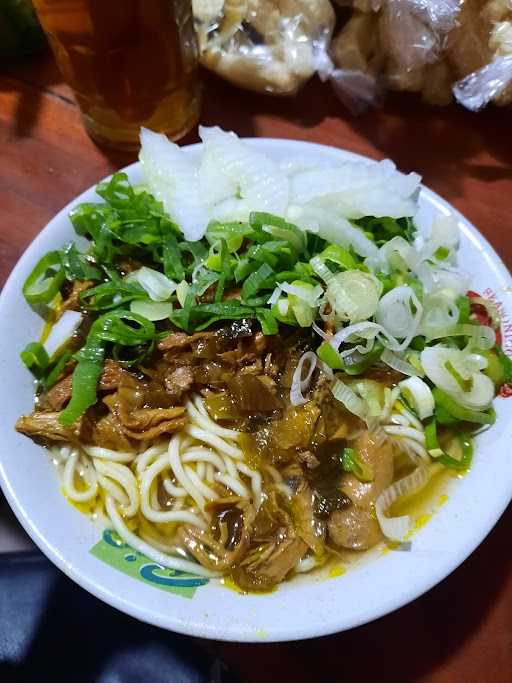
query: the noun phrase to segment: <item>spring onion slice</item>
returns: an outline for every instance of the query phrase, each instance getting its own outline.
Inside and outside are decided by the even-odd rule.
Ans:
[[[353,474],[358,479],[363,482],[373,482],[374,476],[372,468],[361,460],[355,449],[347,447],[343,449],[341,456],[341,462],[343,470]]]
[[[381,283],[372,275],[356,270],[340,272],[334,276],[327,282],[327,297],[337,317],[341,320],[355,322],[363,321],[373,316],[377,310],[382,289]]]
[[[130,311],[151,321],[160,321],[169,318],[173,310],[173,304],[169,302],[162,302],[138,300],[133,300],[130,305]]]
[[[398,384],[402,395],[406,401],[416,413],[421,420],[428,418],[433,414],[435,406],[434,398],[431,390],[427,384],[419,377],[415,376],[402,381]]]
[[[61,424],[68,427],[74,424],[97,400],[97,384],[103,368],[107,341],[126,346],[136,346],[152,340],[155,335],[155,328],[153,323],[137,314],[122,310],[118,310],[107,313],[96,320],[92,325],[84,345],[75,356],[77,363],[72,375],[72,395],[70,401],[64,410],[60,413],[59,420]]]
[[[44,347],[50,359],[54,355],[56,351],[67,343],[71,338],[82,322],[83,318],[82,314],[78,312],[70,310],[66,310],[52,327],[50,332],[44,343]]]
[[[493,328],[485,325],[465,324],[460,324],[431,333],[428,337],[430,342],[440,338],[458,336],[468,336],[471,340],[472,346],[481,350],[490,350],[496,344],[496,334]]]
[[[418,466],[411,474],[387,487],[378,497],[375,503],[375,509],[378,522],[385,537],[393,541],[403,542],[410,530],[410,517],[407,515],[391,518],[387,517],[385,513],[395,502],[401,498],[414,494],[423,488],[434,475],[440,470],[442,466],[433,464],[429,466],[423,465]]]
[[[460,406],[472,410],[484,410],[489,407],[494,397],[494,384],[491,379],[475,368],[473,354],[457,349],[439,346],[425,348],[420,355],[421,363],[428,379],[441,390],[451,396]]]
[[[414,365],[405,360],[389,349],[385,349],[381,356],[381,360],[392,369],[402,374],[409,376],[419,376],[423,374],[422,370],[417,369]]]
[[[459,420],[484,425],[493,425],[496,419],[496,416],[492,408],[487,411],[480,411],[469,409],[460,405],[457,401],[445,392],[435,386],[432,392],[435,400],[436,408],[436,414],[440,422],[442,420],[437,411],[440,409],[443,415],[447,414],[448,418],[453,418],[450,422]]]
[[[59,251],[50,251],[41,258],[27,278],[23,286],[23,293],[26,300],[29,304],[49,304],[54,298],[59,291],[62,284],[65,278],[65,271],[61,264],[61,255]]]
[[[337,378],[331,388],[331,392],[336,399],[344,405],[347,410],[363,420],[366,420],[369,416],[368,404],[356,394],[354,390],[341,380]]]
[[[40,342],[30,342],[20,354],[21,360],[30,372],[38,379],[42,377],[49,363],[49,358],[45,348]]]
[[[171,280],[162,273],[149,267],[143,266],[139,270],[135,271],[128,276],[129,281],[135,280],[147,293],[151,300],[159,302],[168,300],[175,291],[178,284]]]
[[[473,455],[473,443],[470,437],[464,433],[459,433],[454,436],[458,440],[461,450],[461,458],[458,459],[447,453],[441,448],[438,441],[436,420],[432,418],[425,427],[426,448],[429,454],[446,467],[460,471],[467,470],[471,466]]]
[[[355,323],[339,330],[333,337],[330,342],[331,346],[337,350],[339,349],[340,345],[346,341],[351,341],[351,337],[360,338],[368,340],[379,337],[383,345],[393,350],[400,350],[401,346],[397,340],[391,335],[379,324],[369,321]]]
[[[176,296],[180,305],[182,308],[185,306],[185,302],[188,294],[190,290],[190,286],[186,280],[182,280],[176,287]]]
[[[317,364],[317,357],[311,350],[302,355],[293,374],[292,383],[290,391],[290,403],[295,406],[305,404],[308,399],[304,398],[303,393],[308,388]],[[306,364],[310,364],[309,365],[305,378],[302,377],[303,369]]]
[[[414,291],[410,286],[403,285],[393,289],[382,297],[379,302],[376,317],[376,322],[382,326],[390,335],[397,339],[403,339],[397,350],[403,350],[408,347],[413,337],[417,334],[418,328],[422,315],[423,308]]]

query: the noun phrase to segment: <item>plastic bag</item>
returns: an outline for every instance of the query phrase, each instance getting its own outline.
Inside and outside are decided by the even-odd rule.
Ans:
[[[512,103],[512,0],[354,0],[352,16],[332,44],[332,54],[336,68],[330,76],[340,97],[356,113],[374,103],[385,89],[419,92],[426,101],[433,104],[447,104],[455,97],[460,103],[475,111],[491,101],[500,104]],[[344,4],[347,0],[337,0],[338,4]]]
[[[499,18],[503,18],[506,14],[510,14],[510,20],[497,22],[492,31],[489,43],[490,48],[495,51],[496,56],[490,63],[465,77],[454,85],[453,92],[457,101],[472,111],[477,111],[493,100],[500,104],[507,104],[512,102],[512,3],[509,10],[504,3]],[[496,5],[493,5],[493,16],[496,16]]]
[[[330,43],[335,21],[334,11],[329,0],[193,0],[193,10],[200,44],[202,64],[239,87],[262,92],[280,95],[291,95],[319,69],[325,68],[328,47]]]
[[[336,91],[352,112],[358,113],[378,100],[380,91],[386,89],[414,91],[421,91],[429,102],[441,104],[451,100],[451,80],[449,71],[441,61],[448,33],[456,27],[462,0],[357,0],[357,9],[332,44],[332,52],[336,68],[330,76]],[[361,90],[362,76],[366,77],[365,88]]]

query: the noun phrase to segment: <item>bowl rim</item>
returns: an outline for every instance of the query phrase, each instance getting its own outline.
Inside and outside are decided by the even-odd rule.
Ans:
[[[236,632],[225,627],[220,629],[214,624],[200,624],[175,617],[171,614],[166,618],[161,618],[148,608],[142,607],[114,592],[93,577],[89,576],[67,559],[42,533],[11,485],[0,459],[0,485],[10,506],[21,525],[43,553],[70,578],[96,597],[137,619],[171,630],[188,635],[235,642],[262,642],[259,636],[249,632]],[[418,585],[402,590],[398,598],[393,596],[362,612],[350,624],[327,622],[322,626],[292,625],[288,622],[274,625],[266,637],[267,642],[296,640],[322,636],[356,627],[374,620],[400,608],[424,594],[453,572],[475,549],[488,535],[505,510],[512,497],[512,480],[507,490],[504,486],[501,495],[487,511],[475,533],[469,536],[462,546],[457,545],[457,551],[443,561]],[[96,183],[73,199],[54,215],[29,244],[13,268],[0,294],[0,320],[6,301],[14,296],[19,298],[19,276],[42,242],[58,223],[67,219],[70,208],[78,202],[95,187]],[[473,240],[486,255],[489,264],[512,288],[512,278],[507,268],[488,240],[458,210],[432,190],[422,185],[420,190],[437,209],[450,212],[464,225],[466,238]],[[339,148],[305,141],[275,138],[252,138],[242,138],[250,144],[264,149],[288,143],[292,147],[317,151],[325,157],[326,151],[339,160],[343,157],[366,162],[376,160]],[[141,163],[137,161],[119,170],[129,174],[139,169]],[[196,143],[182,148],[189,151],[197,151],[203,143]]]

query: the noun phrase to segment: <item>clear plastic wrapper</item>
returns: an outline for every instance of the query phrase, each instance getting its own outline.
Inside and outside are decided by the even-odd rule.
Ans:
[[[478,111],[491,101],[495,101],[499,104],[509,104],[512,100],[512,2],[508,9],[503,2],[503,9],[508,11],[509,20],[496,22],[491,34],[489,45],[496,55],[492,61],[478,70],[470,74],[455,84],[453,90],[456,100],[470,110]],[[490,6],[496,16],[497,8]],[[505,11],[498,15],[503,18]]]
[[[200,43],[202,64],[239,87],[277,95],[292,95],[319,69],[325,69],[328,63],[327,50],[330,43],[335,21],[334,10],[329,0],[193,0],[194,15]]]
[[[353,14],[332,43],[331,52],[335,66],[331,79],[340,97],[353,112],[357,113],[375,102],[385,89],[420,93],[427,102],[440,105],[449,103],[454,97],[470,109],[477,110],[491,101],[501,104],[512,102],[512,0],[356,0],[352,4]],[[342,5],[351,0],[337,0],[338,4]]]

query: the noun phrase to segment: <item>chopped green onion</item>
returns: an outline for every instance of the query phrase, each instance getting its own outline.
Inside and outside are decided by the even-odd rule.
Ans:
[[[247,277],[242,287],[241,294],[244,301],[254,296],[262,287],[267,280],[273,276],[274,272],[272,268],[267,263],[263,263],[257,270]]]
[[[339,379],[337,378],[331,388],[331,391],[335,399],[342,403],[347,410],[363,420],[368,417],[368,406],[367,402],[359,397],[352,388]]]
[[[343,449],[341,456],[341,461],[342,467],[345,472],[352,473],[358,479],[363,482],[368,482],[373,481],[374,477],[372,468],[361,460],[356,451],[352,448],[347,447]]]
[[[163,252],[163,262],[164,272],[167,277],[174,280],[183,280],[185,277],[185,272],[181,257],[177,238],[174,230],[172,224],[166,223],[161,225]]]
[[[168,319],[173,310],[173,305],[169,302],[162,302],[139,300],[133,300],[130,305],[130,311],[151,321],[158,321]]]
[[[357,265],[356,260],[349,251],[338,245],[330,244],[323,250],[319,256],[324,261],[330,261],[348,270],[355,269]]]
[[[512,382],[512,359],[505,353],[500,345],[495,345],[494,350],[503,368],[504,378],[503,382]]]
[[[253,212],[250,216],[249,221],[251,226],[258,228],[272,235],[275,239],[285,241],[292,245],[296,252],[301,253],[306,248],[306,240],[305,233],[295,225],[288,222],[284,219],[275,215],[263,212]]]
[[[337,370],[335,369],[343,370],[345,366],[342,359],[339,354],[328,342],[324,341],[319,347],[316,352],[318,357],[332,369]]]
[[[79,252],[74,242],[72,242],[61,252],[61,262],[65,272],[66,278],[71,281],[80,280],[101,280],[103,277],[100,270],[90,259],[86,254]]]
[[[88,408],[96,403],[97,397],[97,383],[103,369],[106,346],[106,342],[112,342],[119,345],[134,346],[153,340],[155,333],[154,324],[145,318],[128,311],[119,310],[107,313],[96,320],[92,325],[84,345],[75,356],[77,363],[73,373],[72,382],[72,395],[70,401],[59,417],[59,421],[65,426],[71,426],[81,417]]]
[[[60,378],[68,362],[72,356],[72,352],[68,350],[64,350],[54,363],[53,366],[41,381],[41,383],[45,391],[49,391]]]
[[[187,296],[190,290],[190,286],[186,280],[182,280],[176,287],[176,295],[179,303],[181,307],[184,307]]]
[[[147,299],[147,292],[136,282],[132,282],[119,279],[114,281],[105,282],[90,288],[80,293],[80,300],[82,304],[92,311],[103,311],[118,307],[137,299]]]
[[[43,345],[39,342],[30,342],[20,354],[21,359],[29,371],[38,379],[42,378],[46,369],[47,369],[49,362],[49,357]]]
[[[398,384],[401,394],[405,400],[418,416],[422,420],[432,415],[435,407],[434,397],[430,388],[420,377],[411,377],[402,381]]]
[[[436,413],[439,408],[453,418],[457,420],[471,422],[479,424],[494,424],[496,418],[494,410],[492,408],[484,412],[469,409],[461,406],[451,397],[436,386],[432,391],[435,400],[436,408]]]
[[[50,251],[43,256],[36,265],[26,280],[23,286],[23,293],[27,302],[31,304],[49,304],[54,298],[59,291],[62,284],[65,278],[65,271],[61,261],[61,252],[57,251]]]
[[[448,248],[444,246],[439,246],[434,253],[434,257],[438,260],[444,260],[449,256],[450,252]]]
[[[175,291],[177,284],[162,273],[149,267],[144,266],[139,269],[131,273],[126,279],[130,282],[136,281],[145,291],[152,301],[158,302],[167,301]]]
[[[462,470],[466,470],[470,467],[473,456],[473,443],[470,437],[464,433],[460,433],[454,434],[461,448],[462,456],[459,460],[450,455],[440,447],[437,434],[437,427],[436,420],[432,419],[425,427],[425,435],[426,447],[430,455],[436,459],[436,461],[451,469]]]
[[[463,378],[461,374],[457,370],[451,361],[448,361],[444,364],[447,370],[456,381],[459,386],[462,390],[466,392],[471,391],[473,384],[473,378],[471,377],[467,379]]]

